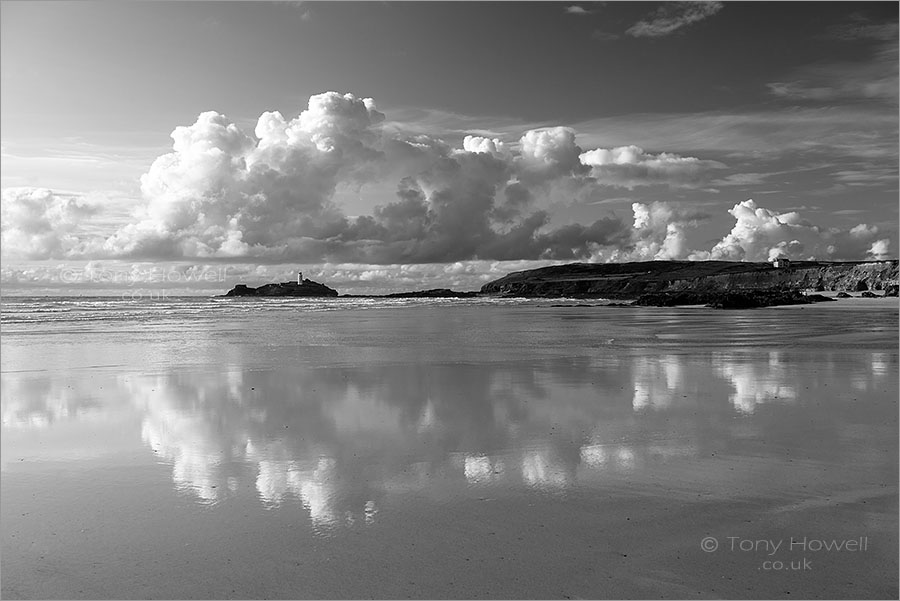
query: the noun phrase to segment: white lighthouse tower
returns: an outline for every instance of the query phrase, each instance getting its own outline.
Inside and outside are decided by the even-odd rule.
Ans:
[[[302,273],[303,272],[298,270],[297,280],[297,284],[300,285],[302,285],[303,281],[303,277]]]

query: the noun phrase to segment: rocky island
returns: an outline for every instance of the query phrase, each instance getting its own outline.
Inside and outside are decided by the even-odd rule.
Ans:
[[[297,282],[287,282],[266,284],[257,288],[250,287],[240,283],[226,293],[226,297],[246,296],[263,297],[338,297],[337,291],[322,284],[308,279],[303,279]]]

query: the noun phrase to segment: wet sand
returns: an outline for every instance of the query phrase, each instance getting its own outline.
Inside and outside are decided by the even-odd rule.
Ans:
[[[846,299],[837,303],[736,312],[710,310],[452,306],[342,311],[313,316],[287,312],[224,318],[215,324],[110,324],[74,336],[63,327],[4,335],[2,363],[2,596],[10,598],[889,598],[897,597],[898,335],[896,303],[885,299]]]

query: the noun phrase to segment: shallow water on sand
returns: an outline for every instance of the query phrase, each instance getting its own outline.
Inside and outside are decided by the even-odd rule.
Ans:
[[[47,321],[4,305],[2,368],[2,594],[4,598],[395,598],[848,597],[891,598],[897,595],[898,313],[893,301],[731,312],[702,309],[554,307],[549,303],[408,302],[402,305],[255,303],[202,300],[164,306],[147,302],[124,310],[74,304]]]

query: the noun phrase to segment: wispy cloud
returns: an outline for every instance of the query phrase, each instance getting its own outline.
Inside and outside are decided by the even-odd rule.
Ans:
[[[1,187],[18,186],[33,186],[75,190],[81,193],[100,190],[136,191],[138,178],[166,147],[151,145],[129,145],[91,140],[36,138],[24,141],[17,139],[3,141],[2,163],[3,171],[0,180]]]
[[[887,42],[896,41],[898,36],[898,22],[875,22],[862,15],[856,14],[848,22],[833,28],[829,32],[829,37],[833,39],[843,40],[847,41],[868,39],[873,40],[878,40]]]
[[[711,112],[688,114],[638,114],[596,119],[572,124],[579,132],[579,143],[585,146],[617,146],[626,141],[648,149],[675,148],[680,152],[705,153],[711,151],[747,156],[756,160],[767,155],[773,158],[786,153],[802,151],[825,151],[840,155],[844,161],[849,156],[856,158],[881,158],[897,161],[897,131],[898,119],[895,111],[880,107],[842,107],[801,108],[750,112]]]
[[[571,5],[566,7],[565,11],[567,14],[582,15],[590,14],[592,12],[580,6],[576,5]]]
[[[818,70],[817,77],[784,82],[773,82],[766,85],[772,95],[792,100],[815,101],[824,101],[866,99],[896,100],[898,92],[898,80],[896,74],[868,79],[854,67],[837,67],[828,71]]]
[[[605,198],[588,202],[585,204],[592,205],[602,205],[606,204],[627,203],[631,203],[635,202],[635,198],[628,196],[621,196],[615,197]]]
[[[597,29],[592,32],[591,37],[596,40],[603,42],[608,41],[613,41],[619,39],[621,36],[618,34],[604,31]]]
[[[758,185],[764,183],[771,174],[749,172],[751,173],[741,173],[733,174],[723,178],[711,181],[709,185],[716,186],[743,186]]]
[[[837,171],[832,174],[834,178],[840,182],[853,186],[878,186],[886,182],[898,182],[898,173],[896,168],[878,168],[876,169],[868,168],[866,169],[849,169]]]
[[[793,71],[790,80],[767,83],[771,95],[795,101],[826,102],[842,100],[880,100],[897,104],[900,87],[897,68],[898,38],[898,23],[874,23],[858,19],[831,33],[834,39],[850,42],[868,40],[873,47],[870,55],[861,61],[846,61],[813,65]]]
[[[719,12],[724,6],[722,2],[713,1],[709,2],[679,2],[667,3],[658,9],[647,19],[640,21],[627,30],[627,34],[636,37],[660,37],[672,34],[684,27],[703,20]]]
[[[223,27],[223,23],[218,19],[211,16],[204,19],[200,22],[200,28],[204,30],[215,32],[221,30]]]
[[[588,2],[590,8],[586,8],[581,5],[570,5],[565,8],[565,13],[575,15],[587,15],[599,12],[599,9],[606,6],[608,2],[598,1]]]
[[[416,134],[426,134],[445,138],[449,142],[461,141],[464,136],[469,134],[490,137],[513,137],[525,130],[539,128],[552,124],[547,122],[524,121],[511,117],[499,115],[470,115],[437,109],[397,106],[386,111],[386,121],[382,123],[382,128],[388,132],[401,131]]]

